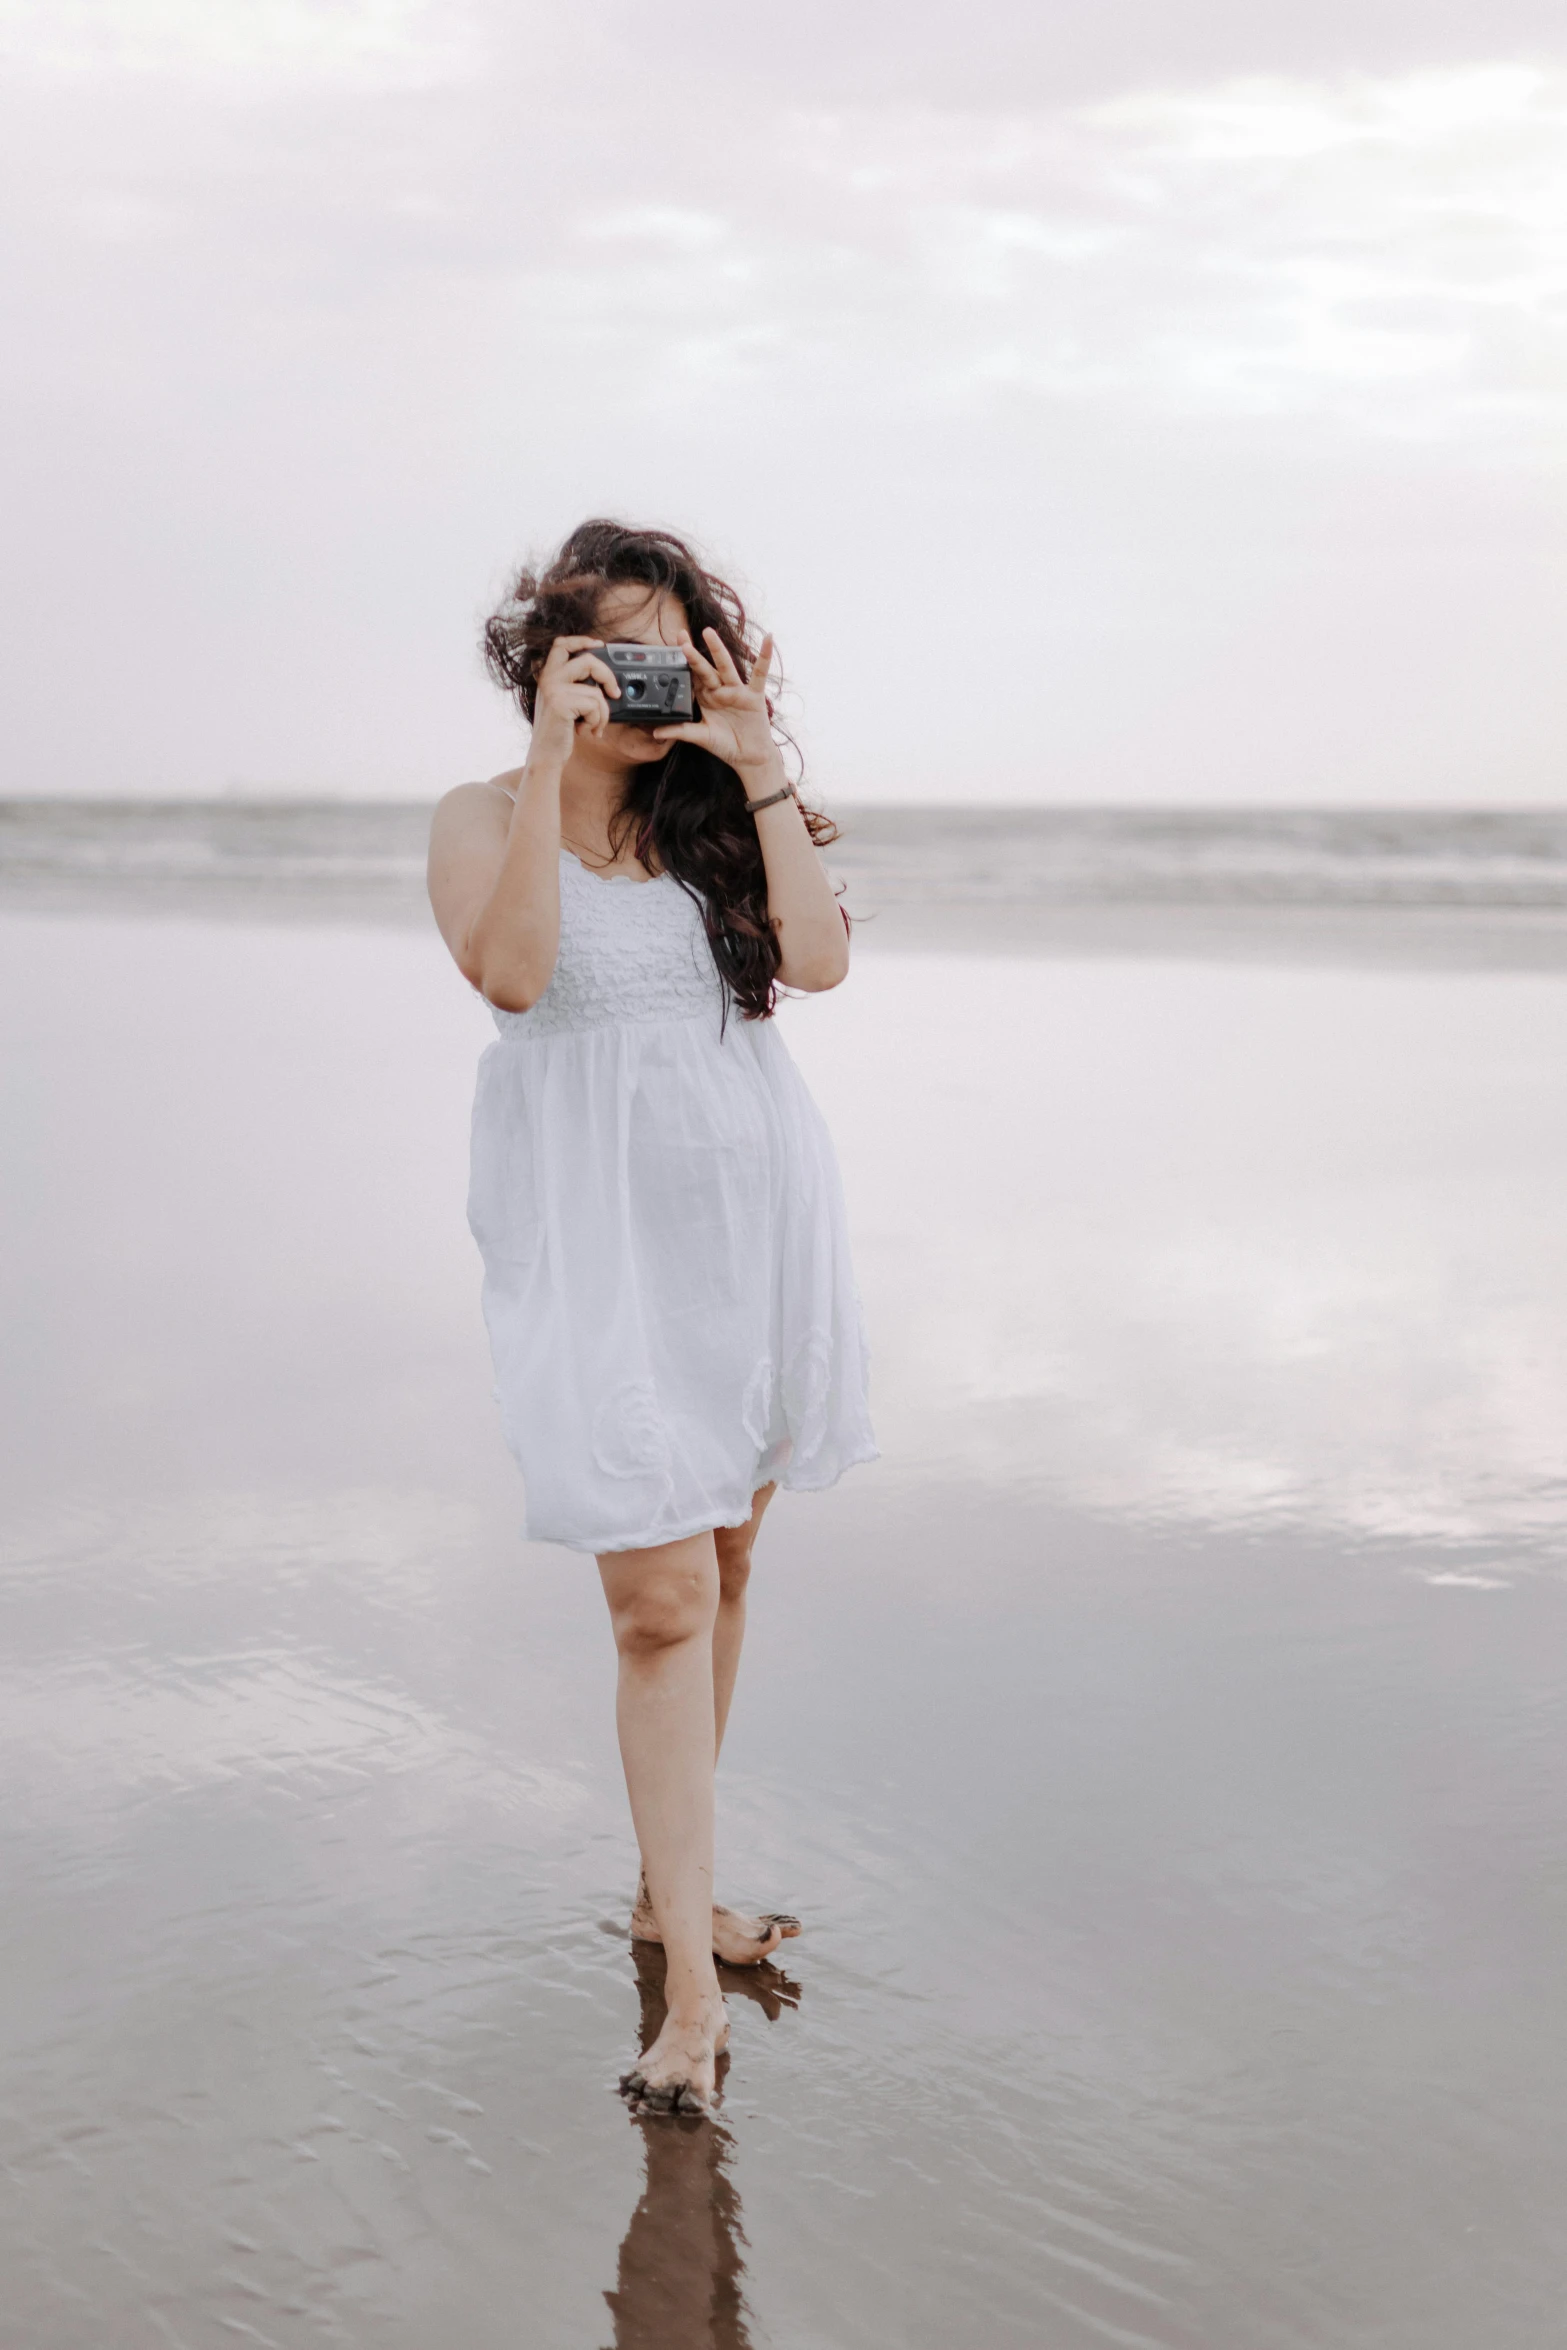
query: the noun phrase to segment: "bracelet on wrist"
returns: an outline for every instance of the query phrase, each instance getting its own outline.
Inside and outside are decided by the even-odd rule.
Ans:
[[[770,794],[756,799],[747,799],[744,804],[745,812],[753,814],[788,799],[797,798],[795,786],[787,781],[784,786]]]

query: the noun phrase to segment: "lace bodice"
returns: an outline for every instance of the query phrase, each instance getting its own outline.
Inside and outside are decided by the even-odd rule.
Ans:
[[[606,878],[591,873],[564,849],[560,861],[561,921],[559,951],[550,983],[536,1004],[524,1014],[491,1008],[502,1040],[521,1040],[564,1031],[720,1015],[722,988],[697,904],[673,878],[665,874],[648,883]]]

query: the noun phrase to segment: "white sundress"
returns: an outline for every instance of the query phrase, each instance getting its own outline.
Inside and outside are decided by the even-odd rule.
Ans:
[[[647,1547],[749,1519],[754,1491],[773,1478],[794,1489],[821,1489],[877,1454],[867,1406],[867,1351],[833,1146],[774,1021],[749,1021],[725,996],[696,902],[670,875],[647,882],[595,875],[562,850],[560,951],[548,989],[525,1014],[492,1009],[499,1035],[481,1057],[473,1116],[469,1220],[484,1263],[483,1299],[505,1436],[524,1474],[526,1535],[592,1553]]]

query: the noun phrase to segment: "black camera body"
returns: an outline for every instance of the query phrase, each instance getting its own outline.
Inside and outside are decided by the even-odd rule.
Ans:
[[[609,698],[609,723],[662,726],[693,721],[698,714],[693,696],[691,672],[684,653],[666,645],[625,642],[605,644],[598,653],[613,671],[620,688],[619,698]]]

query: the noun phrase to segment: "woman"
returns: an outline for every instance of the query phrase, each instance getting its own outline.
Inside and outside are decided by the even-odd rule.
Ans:
[[[839,985],[848,970],[848,930],[817,851],[833,827],[802,807],[785,773],[766,695],[773,640],[755,645],[739,597],[674,536],[595,520],[576,530],[541,576],[526,572],[485,631],[487,663],[532,725],[523,767],[447,794],[433,822],[429,875],[433,911],[459,968],[491,1005],[499,1035],[482,1059],[474,1115],[470,1219],[485,1265],[484,1299],[505,1432],[525,1477],[528,1535],[596,1554],[620,1659],[616,1721],[643,1870],[631,1930],[666,1947],[668,2019],[622,2087],[635,2111],[708,2110],[727,2026],[713,1961],[758,1962],[799,1926],[792,1918],[745,1916],[713,1905],[713,1779],[740,1654],[752,1541],[777,1483],[816,1490],[876,1454],[866,1406],[865,1349],[831,1144],[772,1020],[778,987],[815,991]],[[659,728],[610,721],[619,688],[604,643],[678,646],[692,671],[698,717]]]

